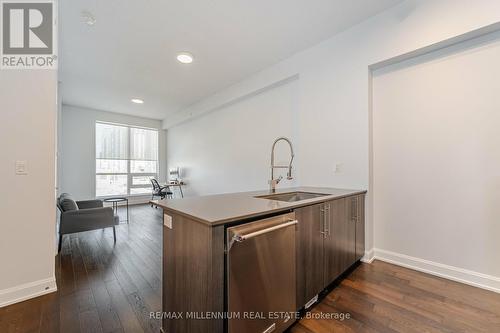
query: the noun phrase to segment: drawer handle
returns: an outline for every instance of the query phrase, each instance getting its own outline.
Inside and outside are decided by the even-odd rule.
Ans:
[[[237,234],[233,236],[230,242],[228,248],[228,252],[236,241],[240,243],[244,241],[255,237],[264,234],[296,224],[298,223],[298,220],[289,220],[288,222],[260,230],[250,233],[243,235],[239,235]]]

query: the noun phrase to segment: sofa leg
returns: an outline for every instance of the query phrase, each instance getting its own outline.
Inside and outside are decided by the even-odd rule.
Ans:
[[[114,241],[116,244],[116,233],[115,226],[113,226],[113,231]]]
[[[60,234],[59,237],[58,249],[58,253],[60,253],[62,245],[63,234]]]

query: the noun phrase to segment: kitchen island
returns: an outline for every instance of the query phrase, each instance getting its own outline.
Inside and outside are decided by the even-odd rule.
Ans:
[[[234,294],[246,289],[241,286],[235,289],[234,275],[238,272],[230,265],[229,252],[235,240],[239,242],[244,239],[235,230],[246,228],[247,236],[253,237],[263,233],[252,227],[259,221],[266,224],[267,230],[273,231],[261,239],[279,233],[283,225],[290,228],[287,245],[288,251],[278,259],[270,259],[269,267],[265,266],[266,258],[272,258],[280,248],[272,248],[286,240],[277,238],[262,244],[248,242],[256,252],[260,251],[255,261],[255,269],[248,272],[268,271],[274,263],[284,261],[282,268],[294,272],[282,276],[283,286],[292,285],[294,289],[283,295],[293,294],[289,301],[293,303],[293,311],[299,310],[314,303],[321,292],[364,255],[364,198],[367,191],[311,187],[284,188],[271,194],[267,191],[260,191],[213,195],[180,199],[154,201],[164,210],[163,247],[163,331],[168,332],[245,332],[236,320],[223,318],[231,314],[236,302]],[[264,332],[280,331],[282,322],[276,321]],[[272,282],[268,277],[256,279],[256,286],[261,279],[263,290]],[[248,304],[262,304],[250,297]],[[284,319],[288,326],[295,320]],[[288,261],[286,253],[294,254]],[[254,294],[261,293],[259,288]]]

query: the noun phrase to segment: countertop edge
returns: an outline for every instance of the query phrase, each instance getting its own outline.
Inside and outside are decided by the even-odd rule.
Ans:
[[[214,227],[242,220],[249,219],[290,210],[313,205],[329,201],[367,193],[367,190],[354,190],[350,193],[338,195],[331,195],[305,200],[301,202],[292,203],[290,206],[277,208],[251,214],[244,215],[213,221],[209,221],[198,217],[173,208],[162,205],[160,201],[156,200],[151,200],[150,203],[160,206],[165,211],[180,215],[191,219],[211,227]]]

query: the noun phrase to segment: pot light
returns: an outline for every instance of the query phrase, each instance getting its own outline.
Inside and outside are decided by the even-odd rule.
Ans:
[[[132,102],[136,104],[143,104],[144,102],[144,100],[138,98],[134,98],[130,100],[132,101],[130,102]]]
[[[177,55],[177,60],[182,63],[184,64],[188,64],[193,62],[193,55],[187,52],[182,52]]]

